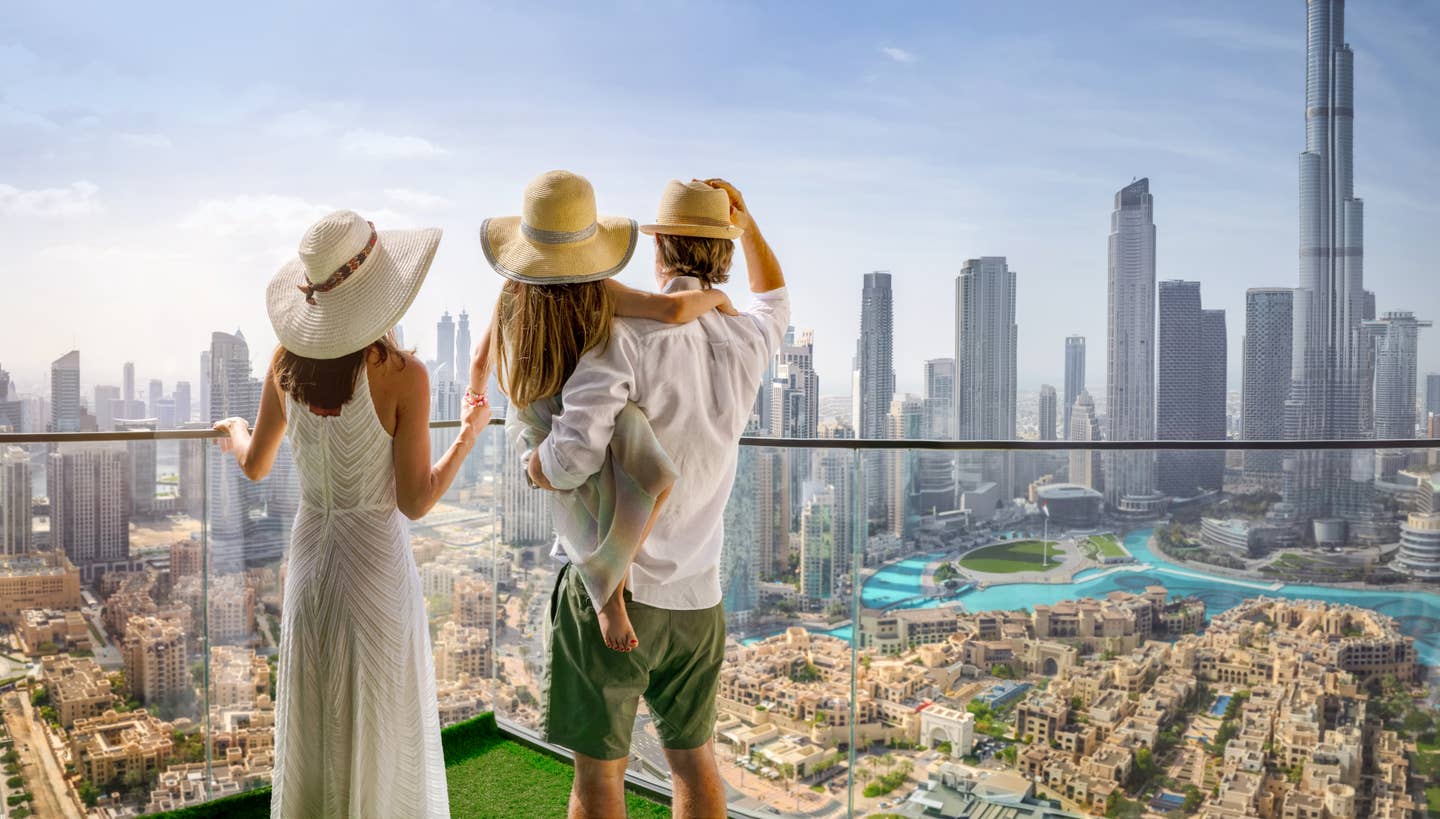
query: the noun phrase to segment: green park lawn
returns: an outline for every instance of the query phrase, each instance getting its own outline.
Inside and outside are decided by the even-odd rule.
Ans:
[[[1128,555],[1114,535],[1107,534],[1091,536],[1088,539],[1089,543],[1095,546],[1102,557],[1124,557]]]
[[[1038,540],[1022,540],[992,545],[970,552],[958,561],[962,566],[973,571],[987,573],[1014,573],[1047,570],[1056,566],[1063,560],[1064,553],[1051,542],[1049,548],[1049,566],[1041,566],[1045,553],[1045,544]]]

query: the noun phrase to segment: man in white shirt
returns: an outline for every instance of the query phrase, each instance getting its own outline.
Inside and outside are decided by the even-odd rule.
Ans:
[[[789,303],[781,268],[734,186],[717,179],[668,185],[655,223],[640,229],[656,236],[656,280],[663,292],[712,287],[727,281],[735,237],[740,239],[754,301],[747,311],[731,316],[712,311],[691,324],[671,325],[642,319],[616,318],[608,346],[585,354],[561,394],[564,410],[528,465],[529,477],[541,488],[571,490],[601,469],[619,411],[631,400],[639,406],[681,472],[649,536],[634,558],[625,599],[639,644],[631,653],[613,652],[603,644],[592,608],[576,575],[563,569],[551,601],[543,730],[548,739],[575,750],[575,781],[570,800],[570,817],[608,817],[625,815],[623,783],[638,698],[645,697],[675,780],[675,817],[725,816],[724,790],[711,745],[725,637],[719,569],[725,506],[734,481],[740,437],[748,421],[759,384],[789,322]]]

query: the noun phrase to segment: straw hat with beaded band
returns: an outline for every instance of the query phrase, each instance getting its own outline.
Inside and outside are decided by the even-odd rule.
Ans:
[[[538,285],[547,285],[592,282],[612,277],[621,271],[633,256],[637,239],[636,221],[627,218],[597,215],[593,186],[583,177],[567,171],[551,171],[534,178],[525,188],[522,215],[490,218],[481,223],[480,238],[486,260],[497,273],[515,281]]]
[[[640,230],[647,235],[660,234],[704,238],[735,239],[743,235],[743,230],[731,224],[729,196],[725,191],[697,181],[686,183],[671,179],[662,194],[655,223],[642,226]]]
[[[442,235],[439,229],[379,230],[354,211],[340,210],[323,217],[306,231],[299,245],[297,257],[287,262],[269,282],[266,295],[267,311],[279,341],[291,353],[314,359],[334,359],[358,351],[380,339],[400,321],[425,279]]]

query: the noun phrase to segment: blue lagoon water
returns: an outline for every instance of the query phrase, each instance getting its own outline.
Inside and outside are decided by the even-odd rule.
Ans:
[[[1297,599],[1312,599],[1363,606],[1395,618],[1405,633],[1415,638],[1422,661],[1433,666],[1440,662],[1440,594],[1378,589],[1351,589],[1292,584],[1272,592],[1264,581],[1233,580],[1178,566],[1149,550],[1150,528],[1127,533],[1123,543],[1139,563],[1148,567],[1142,571],[1119,571],[1103,575],[1104,570],[1081,571],[1073,582],[1060,584],[1024,583],[993,586],[964,592],[950,599],[913,599],[921,594],[920,579],[925,567],[945,553],[914,555],[880,570],[862,585],[862,604],[867,607],[881,608],[909,600],[907,607],[934,607],[960,601],[968,611],[1012,610],[1085,597],[1102,597],[1113,591],[1141,592],[1148,585],[1164,585],[1172,595],[1192,595],[1206,602],[1209,615],[1220,613],[1253,596],[1266,595]]]

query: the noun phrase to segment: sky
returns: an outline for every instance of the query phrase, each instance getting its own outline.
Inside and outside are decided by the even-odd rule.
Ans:
[[[1003,254],[1017,274],[1020,388],[1061,383],[1065,335],[1089,337],[1088,386],[1100,391],[1105,378],[1106,239],[1114,192],[1138,176],[1150,177],[1158,235],[1157,277],[1200,280],[1204,305],[1228,311],[1230,384],[1238,389],[1245,288],[1296,284],[1297,157],[1303,146],[1304,2],[880,3],[639,2],[566,4],[356,3],[8,3],[0,42],[0,361],[25,391],[46,392],[48,361],[80,348],[83,385],[120,383],[122,362],[135,361],[139,379],[196,380],[211,330],[244,331],[258,370],[275,341],[262,304],[265,286],[313,220],[335,208],[354,208],[381,227],[441,226],[445,235],[427,282],[402,325],[423,358],[434,354],[434,325],[442,310],[487,316],[501,280],[485,266],[475,234],[484,217],[518,212],[526,180],[550,168],[570,168],[593,181],[602,212],[649,220],[666,179],[723,176],[739,186],[785,267],[797,326],[814,327],[821,393],[848,393],[863,273],[884,269],[894,274],[897,388],[920,391],[924,359],[953,355],[954,278],[965,258]],[[1436,259],[1440,257],[1440,5],[1424,0],[1366,0],[1349,4],[1347,34],[1356,52],[1356,189],[1366,206],[1365,268],[1380,307],[1440,320]],[[1421,372],[1440,370],[1440,328],[1422,332]],[[621,279],[651,287],[652,258],[644,243]],[[743,302],[743,270],[728,289]]]

